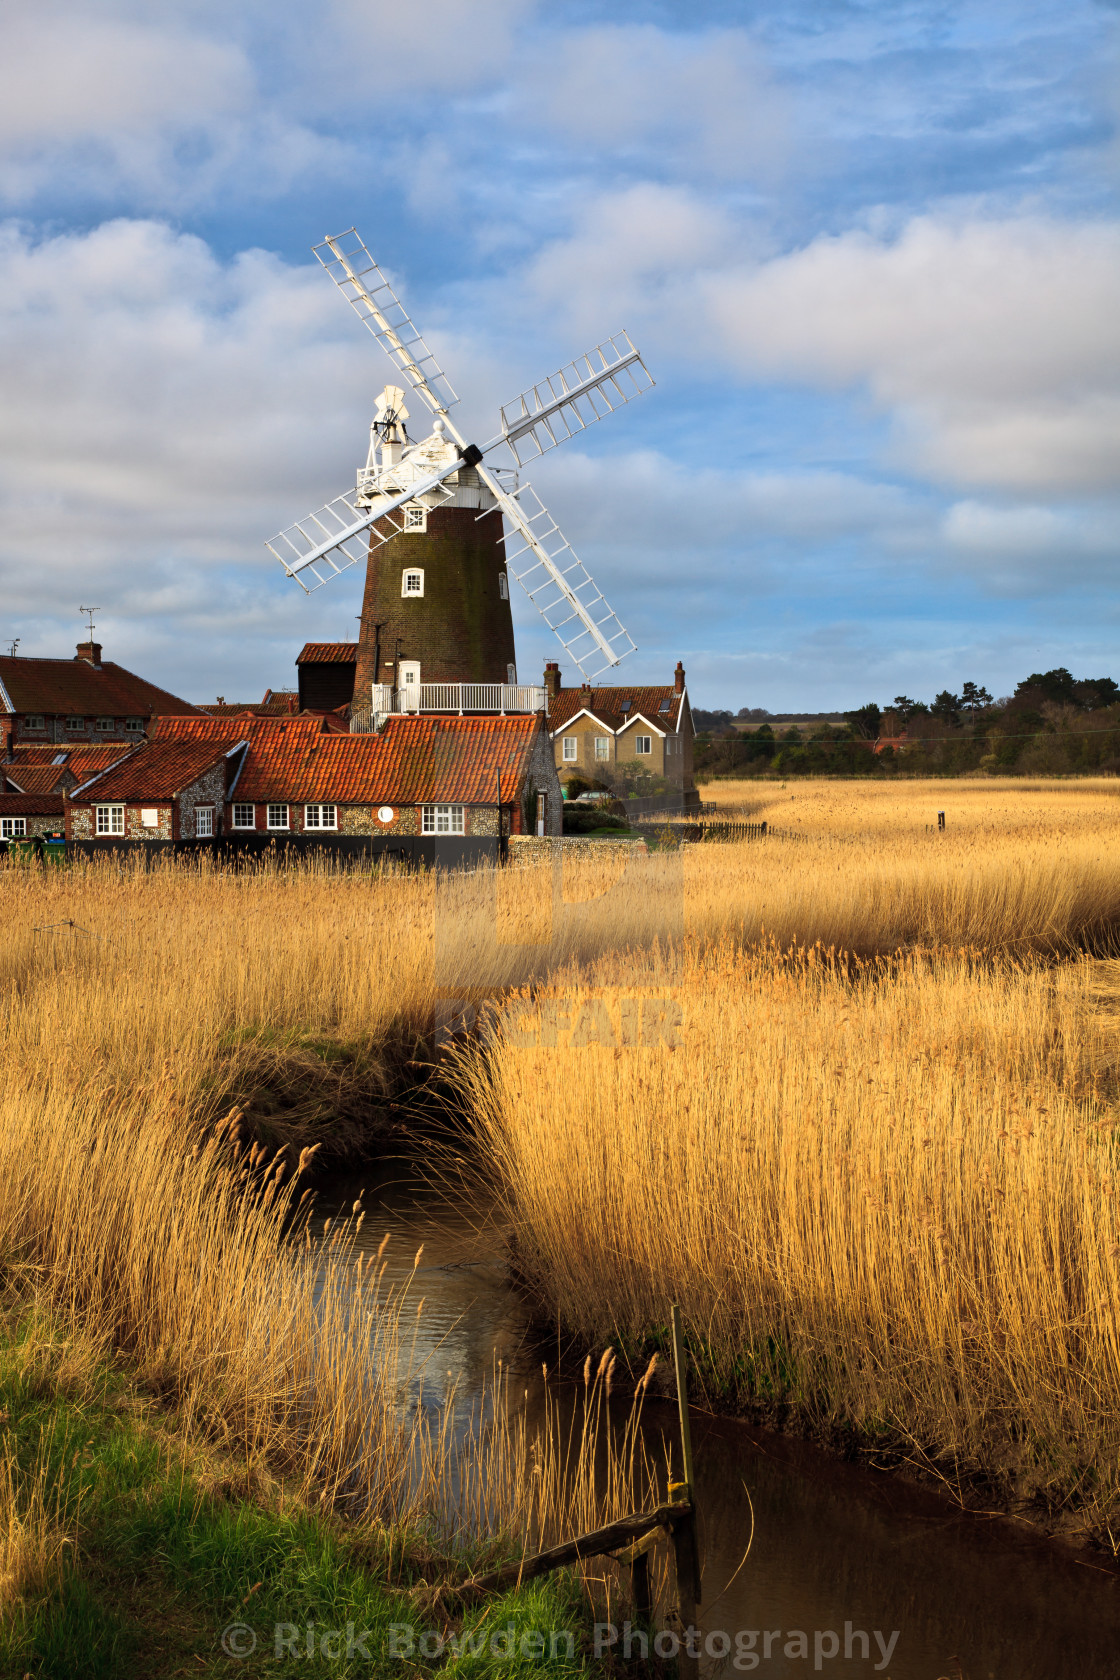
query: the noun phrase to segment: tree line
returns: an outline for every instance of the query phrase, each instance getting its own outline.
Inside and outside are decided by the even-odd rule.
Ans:
[[[958,693],[944,688],[927,703],[901,694],[886,704],[870,702],[805,731],[762,721],[743,708],[736,728],[729,714],[697,712],[696,771],[699,776],[829,774],[888,776],[902,769],[909,774],[951,775],[977,771],[999,774],[1063,774],[1120,772],[1120,686],[1109,677],[1075,679],[1067,668],[1062,667],[1024,677],[1011,695],[994,698],[985,686],[969,680]]]

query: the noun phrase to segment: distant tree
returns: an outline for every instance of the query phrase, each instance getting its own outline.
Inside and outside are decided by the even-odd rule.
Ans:
[[[896,695],[892,703],[892,709],[900,713],[904,721],[913,711],[917,703],[909,697],[904,695]]]
[[[964,683],[960,699],[962,709],[967,710],[970,714],[992,703],[992,697],[985,687],[977,685],[973,682],[969,681]]]
[[[713,732],[724,730],[732,724],[732,713],[727,709],[713,710],[708,710],[697,708],[692,713],[695,727],[700,731]]]
[[[1104,677],[1099,679],[1082,679],[1074,683],[1074,691],[1077,702],[1090,711],[1112,705],[1120,701],[1120,687],[1112,678]]]
[[[742,707],[737,714],[738,719],[766,719],[772,716],[771,712],[764,708],[754,708]]]
[[[845,713],[845,718],[852,728],[853,734],[858,738],[866,740],[878,740],[882,712],[876,703],[869,703],[855,710]]]
[[[959,722],[959,715],[962,703],[960,697],[948,690],[944,690],[936,695],[930,709],[933,715],[946,724],[956,726]]]
[[[1074,680],[1068,669],[1060,667],[1044,673],[1033,673],[1016,687],[1014,699],[1035,702],[1041,699],[1049,700],[1057,704],[1077,704]]]

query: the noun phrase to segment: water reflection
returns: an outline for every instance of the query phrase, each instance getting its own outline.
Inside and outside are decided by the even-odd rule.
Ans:
[[[755,1673],[762,1680],[793,1680],[818,1673],[840,1680],[940,1680],[1120,1680],[1120,1578],[1049,1548],[1009,1523],[962,1516],[938,1497],[871,1470],[838,1462],[809,1445],[735,1422],[693,1417],[704,1557],[704,1628],[713,1657],[704,1664],[710,1676]],[[502,1229],[488,1206],[434,1197],[403,1160],[335,1184],[320,1205],[348,1206],[361,1189],[367,1213],[360,1244],[372,1252],[389,1233],[387,1282],[404,1283],[419,1245],[425,1246],[412,1292],[424,1299],[417,1344],[425,1404],[440,1405],[449,1375],[465,1410],[489,1381],[496,1356],[533,1395],[539,1385],[541,1352],[502,1258]],[[655,1400],[646,1407],[647,1434],[652,1443],[675,1432],[674,1407]],[[750,1533],[752,1504],[755,1530],[750,1560],[731,1584]]]

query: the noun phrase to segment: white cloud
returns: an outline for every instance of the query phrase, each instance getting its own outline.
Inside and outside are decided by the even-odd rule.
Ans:
[[[460,92],[498,79],[514,46],[518,27],[535,13],[534,0],[473,0],[469,6],[458,0],[415,0],[404,6],[397,0],[327,0],[322,10],[329,34],[325,42],[309,29],[306,49],[312,57],[327,49],[322,61],[333,82],[335,102],[344,101],[352,88],[364,89],[388,104],[415,101],[429,92]]]
[[[743,371],[825,387],[863,386],[896,423],[897,458],[946,482],[1032,492],[1102,490],[1120,481],[1120,227],[1102,223],[1063,223],[1037,216],[1001,221],[917,218],[892,242],[860,232],[817,239],[803,249],[748,267],[710,275],[705,285],[711,317]]]
[[[258,250],[223,265],[202,241],[155,223],[120,220],[85,233],[32,242],[10,223],[0,233],[0,355],[5,363],[7,400],[0,414],[0,497],[5,505],[0,567],[9,633],[26,635],[24,652],[45,651],[20,626],[49,619],[54,605],[66,620],[91,592],[113,627],[131,621],[134,641],[158,649],[170,623],[197,634],[171,656],[191,671],[211,657],[203,631],[265,636],[284,627],[290,647],[329,621],[336,636],[351,605],[344,584],[309,602],[266,552],[263,539],[347,486],[359,461],[381,366],[317,267],[291,269]]]
[[[772,80],[762,54],[743,30],[669,31],[650,25],[606,25],[567,32],[550,40],[528,70],[523,108],[536,124],[545,123],[581,148],[629,151],[656,145],[659,169],[705,173],[731,179],[772,174],[788,155],[792,125],[785,99]]]
[[[622,324],[657,323],[663,339],[675,342],[678,353],[696,344],[696,276],[721,268],[738,250],[739,234],[729,214],[686,189],[647,182],[592,198],[571,234],[543,246],[527,267],[521,284],[563,317],[569,331],[599,339]]]

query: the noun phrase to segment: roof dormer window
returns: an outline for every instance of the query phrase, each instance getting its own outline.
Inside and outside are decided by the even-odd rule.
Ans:
[[[671,698],[663,698],[660,703],[659,708],[659,713],[666,714],[670,712],[672,704]]]
[[[626,699],[621,702],[620,710],[624,717],[628,716],[632,706],[632,702],[630,699]]]

